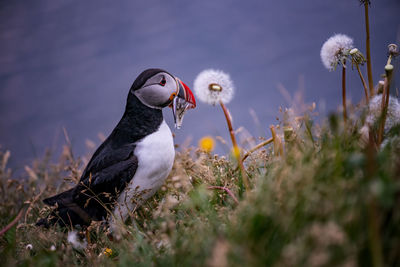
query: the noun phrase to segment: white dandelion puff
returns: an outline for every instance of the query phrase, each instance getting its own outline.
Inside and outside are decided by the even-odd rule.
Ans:
[[[25,248],[27,250],[32,250],[33,249],[33,245],[31,244],[27,244]]]
[[[233,97],[234,93],[234,85],[229,75],[221,70],[207,69],[198,74],[194,82],[194,90],[197,97],[202,101],[209,104],[214,105],[220,101],[225,104],[231,101]]]
[[[361,129],[360,128],[361,139],[364,144],[367,144],[369,139],[369,133],[370,127],[374,127],[375,124],[378,123],[381,116],[382,108],[381,104],[382,98],[382,93],[373,97],[370,101],[369,106],[369,110],[366,118],[365,123]],[[390,95],[389,102],[384,129],[385,134],[386,133],[395,126],[400,124],[400,104],[398,100]]]
[[[87,244],[86,240],[80,241],[79,239],[76,231],[72,231],[68,233],[67,241],[71,244],[73,248],[80,250],[81,249],[85,249],[87,245]]]
[[[50,250],[51,251],[55,251],[56,250],[56,246],[55,245],[51,245]]]
[[[350,50],[353,48],[353,39],[346,35],[342,34],[336,34],[329,38],[322,46],[320,54],[322,62],[327,69],[331,71],[336,69],[336,66],[341,62],[344,66],[344,61],[348,55]]]
[[[388,131],[395,126],[399,124],[400,124],[400,105],[399,101],[395,98],[391,96],[389,98],[389,103],[386,118],[384,130],[386,132]],[[366,123],[371,126],[375,124],[379,119],[381,115],[382,107],[381,105],[382,101],[382,94],[374,96],[370,101],[368,117],[367,115],[366,119]]]

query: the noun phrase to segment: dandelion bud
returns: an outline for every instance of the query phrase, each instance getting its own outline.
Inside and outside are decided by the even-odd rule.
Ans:
[[[385,67],[385,71],[388,72],[393,71],[394,67],[393,65],[389,64],[388,63]]]
[[[365,57],[364,56],[357,48],[352,48],[349,53],[351,57],[352,61],[352,64],[363,65],[366,61]]]
[[[396,55],[399,53],[398,48],[399,47],[395,44],[389,44],[388,46],[389,54]]]
[[[350,55],[355,55],[359,50],[356,48],[354,48],[350,50]]]
[[[383,92],[384,85],[384,81],[382,80],[381,79],[378,83],[377,87],[375,91],[379,94],[382,94]]]

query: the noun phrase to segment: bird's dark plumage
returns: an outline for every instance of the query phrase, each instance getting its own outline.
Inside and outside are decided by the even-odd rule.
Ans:
[[[105,207],[110,208],[116,200],[119,192],[123,191],[134,175],[138,167],[138,160],[134,152],[138,141],[157,130],[162,122],[163,118],[161,109],[157,109],[151,108],[145,105],[131,92],[140,88],[146,81],[150,77],[160,72],[166,72],[160,69],[149,69],[140,74],[134,82],[128,97],[126,108],[123,116],[120,121],[110,135],[100,146],[95,152],[82,174],[79,184],[69,190],[44,200],[45,205],[58,206],[49,217],[39,220],[37,225],[43,225],[47,226],[56,222],[63,226],[75,225],[77,224],[86,225],[90,224],[90,220],[101,220],[105,218],[107,214]]]

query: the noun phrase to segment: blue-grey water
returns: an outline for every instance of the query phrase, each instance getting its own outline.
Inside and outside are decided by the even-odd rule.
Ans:
[[[142,70],[152,67],[163,68],[178,76],[191,87],[197,74],[205,68],[218,68],[230,73],[236,87],[235,98],[228,104],[236,128],[243,126],[253,134],[269,136],[268,126],[276,122],[279,106],[289,105],[278,89],[278,84],[282,85],[293,95],[303,83],[305,103],[316,102],[318,110],[324,112],[335,111],[341,103],[340,72],[328,72],[322,65],[319,54],[323,42],[334,33],[344,33],[354,38],[355,44],[361,51],[365,51],[364,12],[358,0],[297,0],[275,1],[270,0],[166,1],[159,0],[137,1],[55,1],[51,0],[31,1],[1,0],[0,5],[0,145],[12,153],[11,164],[20,169],[34,157],[42,155],[46,147],[59,148],[64,142],[62,127],[66,128],[72,141],[75,154],[82,155],[87,151],[85,140],[90,139],[98,143],[97,133],[109,134],[122,115],[128,91],[134,79]],[[400,0],[373,0],[370,11],[373,72],[376,83],[386,62],[387,44],[398,41],[400,30]],[[200,137],[207,135],[228,137],[223,115],[219,108],[199,103],[198,108],[186,114],[183,129],[176,131],[176,142],[181,143],[190,137],[194,145]],[[353,103],[358,102],[364,93],[355,71],[349,71],[348,94]],[[249,112],[251,108],[258,116],[261,125],[254,122]],[[172,129],[172,116],[169,110],[164,113]]]

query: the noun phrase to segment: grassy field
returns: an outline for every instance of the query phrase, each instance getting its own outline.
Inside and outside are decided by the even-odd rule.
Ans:
[[[22,211],[19,221],[0,238],[1,266],[28,266],[93,265],[97,264],[126,266],[134,264],[140,266],[329,266],[396,266],[400,264],[400,144],[399,128],[394,128],[385,135],[385,144],[378,150],[371,140],[363,140],[359,130],[362,124],[358,120],[348,121],[345,128],[341,119],[335,116],[328,117],[321,125],[314,125],[311,119],[304,115],[286,137],[284,155],[276,155],[272,144],[256,151],[244,161],[252,190],[246,192],[240,178],[240,174],[234,157],[225,157],[203,152],[196,148],[187,148],[177,154],[173,169],[166,183],[154,197],[133,214],[131,222],[121,226],[121,239],[112,241],[101,223],[94,223],[85,231],[76,231],[84,244],[80,247],[67,240],[72,231],[58,228],[43,229],[34,225],[38,218],[50,211],[41,203],[42,199],[68,188],[78,180],[85,158],[75,159],[66,145],[58,163],[52,163],[49,155],[26,168],[27,178],[13,177],[6,164],[9,153],[3,151],[0,155],[0,228],[5,227]]]

